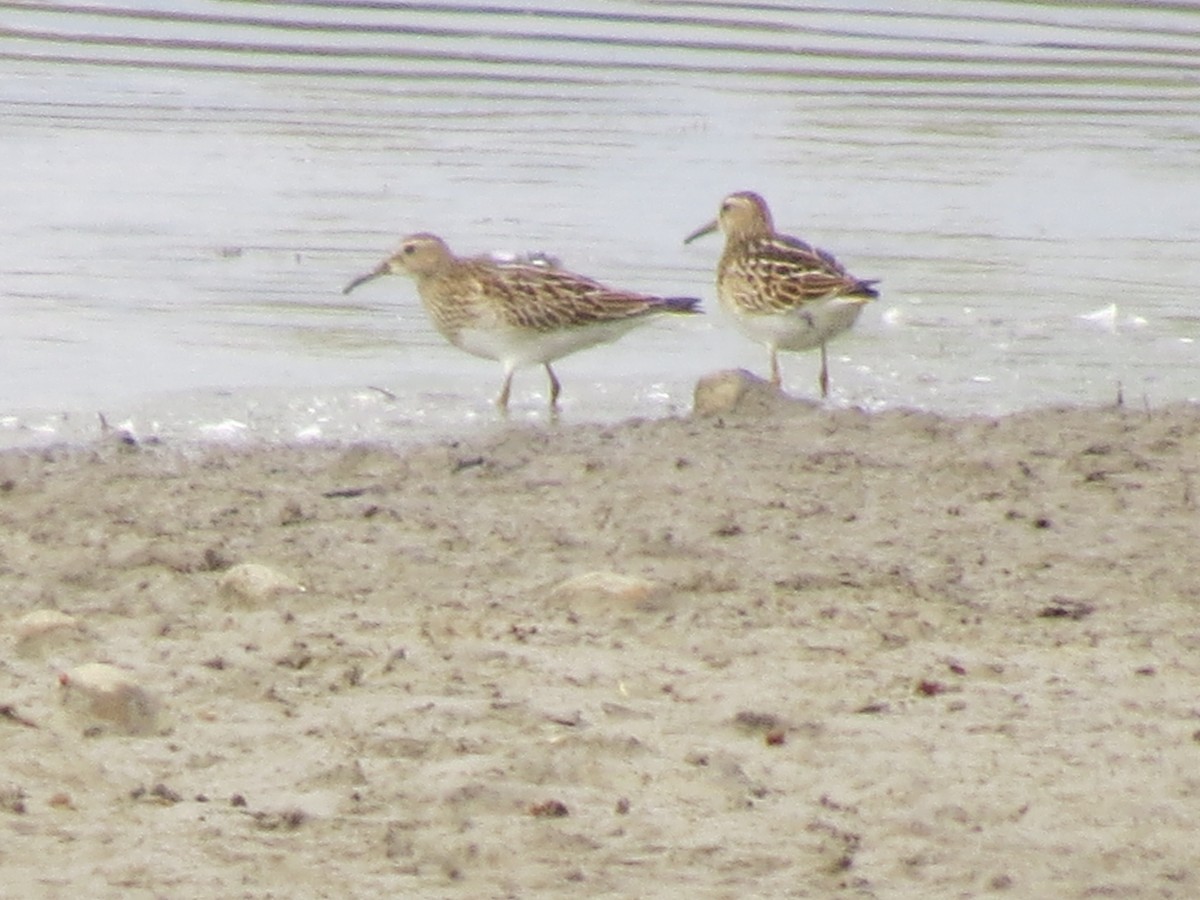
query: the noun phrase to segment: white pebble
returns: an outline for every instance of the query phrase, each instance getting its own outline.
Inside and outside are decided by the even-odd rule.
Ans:
[[[154,729],[161,707],[159,701],[137,683],[131,673],[112,665],[101,663],[88,663],[59,674],[63,706],[80,716],[109,725],[126,734],[144,734]]]
[[[662,585],[643,578],[604,571],[594,571],[569,578],[553,588],[550,593],[550,599],[554,602],[563,604],[576,611],[586,608],[597,610],[607,609],[633,611],[650,611],[661,607],[666,593]]]
[[[293,579],[265,565],[254,563],[242,563],[232,567],[220,578],[220,588],[227,595],[239,598],[246,601],[259,602],[272,599],[281,595],[304,592],[305,588]]]
[[[26,657],[43,654],[49,649],[59,649],[74,642],[80,641],[85,636],[81,625],[75,617],[55,609],[43,609],[30,612],[17,621],[14,630],[16,641],[16,651],[19,656]]]
[[[780,390],[761,378],[743,369],[718,371],[702,377],[695,386],[693,400],[693,415],[700,417],[709,417],[729,414],[735,411],[762,414],[776,410],[784,400]]]

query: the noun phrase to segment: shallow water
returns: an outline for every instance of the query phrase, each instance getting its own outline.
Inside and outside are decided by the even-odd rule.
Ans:
[[[1056,403],[1163,402],[1200,399],[1200,13],[1170,2],[1118,6],[976,2],[895,4],[887,16],[850,1],[792,10],[787,4],[585,2],[528,4],[156,2],[75,6],[34,2],[0,7],[0,185],[5,213],[0,219],[0,443],[8,445],[94,435],[98,413],[145,436],[412,440],[493,422],[499,367],[446,346],[428,325],[408,281],[383,279],[344,299],[340,286],[387,255],[404,232],[435,230],[460,252],[546,249],[571,268],[623,287],[703,297],[714,316],[660,323],[560,363],[565,419],[589,422],[686,410],[696,377],[730,365],[765,372],[766,357],[717,314],[712,280],[720,239],[680,244],[731,189],[757,189],[770,200],[779,226],[831,250],[859,277],[882,279],[883,296],[830,351],[835,403],[987,414]],[[545,378],[531,369],[515,381],[514,416],[543,419]],[[785,356],[784,375],[792,393],[815,393],[817,358]]]

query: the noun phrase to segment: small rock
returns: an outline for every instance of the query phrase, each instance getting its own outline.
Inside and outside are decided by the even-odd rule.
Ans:
[[[712,417],[736,412],[761,414],[775,411],[787,399],[779,389],[763,379],[743,369],[718,371],[703,377],[695,385],[693,403],[693,414],[699,417]]]
[[[19,639],[62,628],[70,628],[77,627],[79,621],[74,617],[55,609],[44,609],[33,611],[22,617],[17,624],[16,631]]]
[[[225,572],[219,583],[221,591],[228,596],[251,602],[261,602],[270,600],[283,595],[304,592],[305,588],[293,579],[265,565],[254,563],[243,563],[234,566]]]
[[[927,679],[921,679],[916,686],[916,692],[923,696],[930,697],[937,696],[946,692],[949,688],[943,683],[935,680]]]
[[[655,582],[638,577],[603,571],[595,571],[572,577],[560,583],[551,590],[549,597],[553,602],[562,604],[577,612],[587,609],[598,610],[652,611],[662,607],[667,592],[663,586]]]
[[[554,818],[565,817],[569,815],[569,809],[564,803],[556,799],[551,799],[544,801],[531,804],[528,809],[529,814],[535,817]]]
[[[781,718],[773,713],[750,710],[742,710],[735,715],[733,721],[738,728],[748,732],[755,732],[768,733],[775,730],[779,730],[785,727]]]
[[[252,813],[255,824],[258,828],[266,830],[295,830],[305,823],[309,818],[307,813],[297,807],[276,811],[263,811]]]
[[[16,814],[23,814],[27,812],[26,795],[24,790],[20,786],[12,784],[6,784],[0,787],[0,811],[5,811]]]
[[[1052,603],[1043,608],[1038,614],[1039,618],[1066,619],[1078,621],[1088,617],[1095,612],[1096,608],[1094,604],[1085,601],[1081,601],[1060,597],[1055,597]]]
[[[75,809],[73,801],[69,794],[65,792],[56,792],[49,797],[47,801],[48,805],[55,808],[68,809]]]
[[[60,650],[64,645],[83,642],[85,635],[80,623],[75,617],[54,609],[41,609],[29,613],[18,620],[14,629],[16,640],[15,650],[19,656],[26,657],[41,655],[50,649]]]
[[[130,792],[130,798],[136,800],[149,800],[169,805],[173,805],[182,801],[182,796],[164,783],[160,782],[148,789],[143,786],[139,786]]]
[[[59,675],[63,704],[67,709],[93,720],[99,720],[125,734],[144,734],[154,730],[160,711],[160,703],[134,679],[131,673],[111,665],[100,663],[89,663],[73,668]]]

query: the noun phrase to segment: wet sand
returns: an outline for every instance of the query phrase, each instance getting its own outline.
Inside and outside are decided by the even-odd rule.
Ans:
[[[203,448],[121,444],[0,453],[1,688],[0,859],[8,889],[22,896],[469,896],[1190,897],[1200,893],[1200,511],[1200,410],[1194,407],[1041,410],[998,419],[828,409],[756,395],[730,414],[599,426],[498,427],[493,435],[405,450],[363,446]],[[94,661],[118,667],[147,701],[136,720],[77,701],[71,670]],[[285,581],[229,585],[243,563],[266,565]],[[635,579],[562,589],[563,581],[597,571]]]

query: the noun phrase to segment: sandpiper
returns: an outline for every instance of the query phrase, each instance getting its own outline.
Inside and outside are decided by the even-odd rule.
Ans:
[[[551,265],[500,262],[490,257],[457,257],[442,239],[430,233],[417,233],[404,238],[398,250],[373,270],[351,281],[343,290],[344,295],[365,282],[384,275],[405,273],[414,278],[420,298],[437,330],[453,345],[477,356],[500,361],[504,368],[504,382],[496,403],[502,411],[507,411],[513,374],[519,367],[541,364],[550,378],[550,410],[556,410],[561,387],[550,363],[569,354],[616,339],[658,313],[698,313],[699,299],[687,297],[658,297],[608,288],[590,279]]]
[[[852,326],[865,303],[879,296],[872,281],[862,281],[850,275],[831,255],[794,237],[776,232],[766,201],[756,193],[746,191],[729,194],[721,204],[718,217],[686,237],[685,244],[721,228],[727,240],[717,268],[718,299],[746,335],[766,346],[770,354],[771,382],[778,388],[782,382],[777,355],[779,350],[800,351],[820,346],[821,354],[820,386],[822,397],[828,397],[827,341]]]

